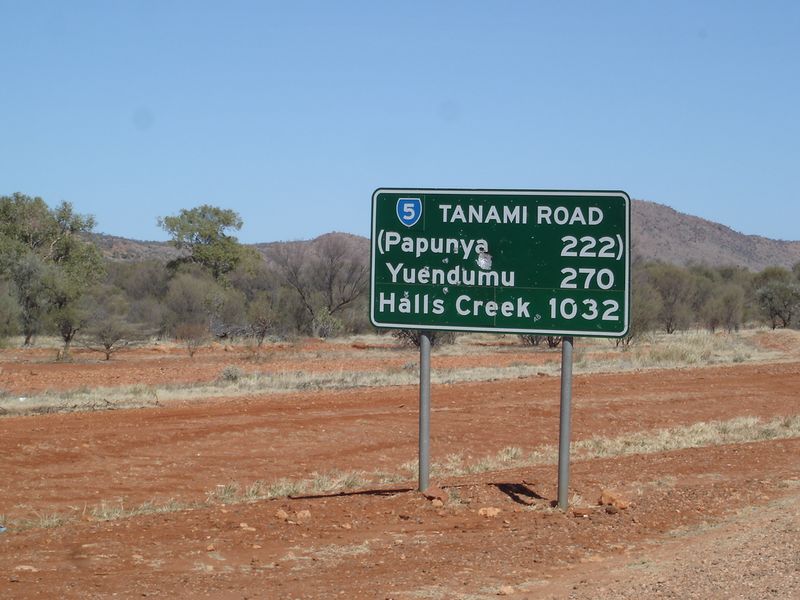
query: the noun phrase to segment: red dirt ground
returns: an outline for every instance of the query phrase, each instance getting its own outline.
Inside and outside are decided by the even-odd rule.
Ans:
[[[771,515],[758,528],[790,527],[778,517],[795,518],[800,510],[800,439],[790,439],[574,462],[570,487],[582,510],[565,514],[549,507],[556,494],[556,467],[539,466],[436,481],[448,495],[440,507],[415,492],[380,488],[336,496],[265,501],[100,522],[81,520],[57,527],[0,533],[0,598],[191,597],[236,598],[490,598],[500,594],[526,598],[581,598],[622,596],[614,590],[615,581],[644,585],[649,572],[636,566],[654,561],[686,561],[717,532],[744,532],[752,514]],[[417,430],[416,387],[390,388],[240,397],[169,405],[163,408],[2,418],[0,422],[0,511],[7,519],[36,518],[54,512],[78,514],[102,501],[131,507],[148,500],[202,501],[219,484],[306,477],[332,469],[397,471],[400,464],[416,459]],[[769,418],[800,413],[800,362],[579,376],[574,381],[573,440],[746,416]],[[534,378],[433,387],[432,460],[458,453],[478,459],[509,445],[529,450],[558,441],[558,377]],[[139,353],[106,364],[85,362],[62,365],[33,362],[34,356],[4,356],[2,388],[29,391],[83,379],[95,385],[176,381],[161,375],[162,362],[178,366],[182,376],[198,378],[201,372],[186,373],[191,361],[176,354],[158,358]],[[779,592],[769,592],[767,579],[752,576],[741,597],[789,597],[800,592],[800,555],[783,545],[785,568],[771,579]],[[343,358],[324,359],[324,350],[308,349],[285,360],[294,369],[325,369]],[[612,514],[595,505],[602,489],[618,489],[633,505]],[[372,368],[368,349],[347,361],[353,368]],[[707,573],[683,590],[701,589],[714,579]],[[444,360],[481,362],[478,356],[435,357]],[[497,516],[482,516],[480,508],[500,508]],[[121,380],[103,379],[98,373],[120,376]],[[411,355],[401,354],[396,360],[403,365]],[[702,593],[692,597],[726,597]],[[208,372],[210,362],[197,361]]]
[[[418,360],[416,352],[409,349],[364,347],[361,343],[350,347],[341,344],[329,345],[316,341],[307,341],[294,345],[270,345],[255,356],[240,347],[216,345],[202,349],[193,359],[180,347],[168,346],[127,350],[106,362],[99,353],[83,349],[72,350],[72,362],[54,362],[56,349],[32,349],[0,350],[0,388],[12,395],[29,395],[42,392],[131,385],[161,386],[176,384],[204,383],[216,380],[225,366],[236,366],[246,373],[369,371],[399,369]],[[493,366],[502,367],[514,364],[557,364],[560,360],[559,350],[532,353],[518,347],[492,354]],[[450,369],[481,366],[487,357],[476,354],[461,356],[434,355],[431,363],[433,369]],[[379,350],[379,356],[369,350]]]

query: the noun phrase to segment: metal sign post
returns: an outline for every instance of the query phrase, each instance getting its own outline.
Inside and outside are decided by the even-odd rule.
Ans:
[[[569,467],[571,428],[572,371],[573,357],[573,337],[565,336],[562,341],[561,387],[560,406],[560,422],[558,464],[558,506],[563,510],[568,509]]]
[[[419,492],[425,492],[429,486],[430,442],[430,366],[431,344],[428,331],[420,331],[420,372],[419,407]]]

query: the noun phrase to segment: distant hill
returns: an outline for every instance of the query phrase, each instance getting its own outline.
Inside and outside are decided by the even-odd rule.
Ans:
[[[800,260],[800,241],[780,241],[759,236],[742,234],[726,226],[697,217],[678,212],[667,206],[648,201],[634,200],[631,214],[633,256],[649,260],[657,259],[674,264],[698,263],[713,266],[736,265],[757,271],[769,266],[781,266],[789,268]]]
[[[769,266],[783,266],[789,268],[800,260],[800,241],[783,241],[739,233],[726,226],[697,217],[678,212],[667,206],[648,201],[634,200],[632,207],[632,223],[633,257],[646,260],[658,260],[681,265],[692,263],[705,264],[712,266],[736,265],[757,271]],[[131,261],[150,259],[168,261],[180,255],[168,242],[140,241],[102,234],[94,234],[93,238],[106,256],[112,260]],[[263,254],[271,247],[286,243],[305,243],[316,244],[327,236],[341,236],[367,256],[369,252],[369,241],[365,237],[344,233],[329,233],[309,241],[256,243],[251,245]]]
[[[257,250],[264,256],[268,263],[270,263],[270,250],[289,244],[294,245],[306,245],[313,251],[319,249],[325,241],[332,238],[343,241],[346,248],[356,256],[363,256],[368,262],[370,249],[369,246],[369,239],[362,236],[340,232],[332,232],[321,235],[314,239],[305,241],[273,242],[252,244],[251,246]]]
[[[154,241],[140,241],[104,234],[91,234],[90,238],[100,249],[106,258],[121,261],[141,261],[151,259],[165,262],[174,259],[182,254],[169,243]]]

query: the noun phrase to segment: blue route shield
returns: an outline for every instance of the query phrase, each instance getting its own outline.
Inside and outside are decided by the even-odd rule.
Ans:
[[[410,228],[418,222],[422,215],[422,203],[420,198],[399,198],[396,207],[396,213],[401,223]]]

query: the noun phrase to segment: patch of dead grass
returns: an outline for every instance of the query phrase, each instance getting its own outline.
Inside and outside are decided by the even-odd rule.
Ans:
[[[172,500],[159,503],[151,501],[127,509],[122,502],[111,503],[103,502],[82,512],[91,520],[110,521],[145,515],[178,512],[220,504],[233,504],[309,494],[343,492],[371,485],[413,481],[418,475],[418,461],[409,461],[399,467],[397,473],[334,470],[326,473],[315,473],[304,479],[283,478],[270,483],[259,480],[245,486],[235,482],[220,485],[206,494],[206,501],[189,503]],[[687,426],[629,433],[614,437],[603,437],[573,442],[571,446],[572,460],[577,461],[635,454],[652,454],[690,448],[794,438],[800,437],[800,415],[790,415],[765,421],[754,417],[739,417],[725,421],[698,422]],[[557,446],[543,446],[527,452],[517,447],[508,447],[472,462],[459,454],[449,455],[444,461],[431,464],[431,477],[438,479],[453,478],[499,470],[557,463]],[[0,523],[11,531],[60,527],[78,521],[79,514],[37,513],[34,518],[14,520],[0,514]],[[659,484],[671,485],[670,481],[665,480]],[[786,485],[798,485],[792,479]]]
[[[80,389],[66,392],[37,394],[23,399],[8,395],[0,396],[0,415],[8,416],[57,412],[89,411],[160,406],[163,402],[256,394],[275,394],[308,391],[418,385],[417,363],[412,361],[400,368],[387,366],[384,370],[321,372],[297,371],[246,373],[234,366],[227,367],[227,375],[208,383],[167,385],[157,387],[134,385],[111,388]],[[772,339],[765,330],[750,330],[729,334],[714,334],[696,331],[649,335],[639,343],[627,349],[614,348],[613,342],[603,339],[581,338],[576,343],[574,373],[579,374],[665,368],[687,367],[785,359],[790,355],[775,349],[776,344],[757,343],[757,340]],[[559,363],[531,364],[517,361],[505,367],[483,366],[433,370],[431,376],[434,385],[527,378],[539,375],[557,376],[560,370]],[[492,343],[478,336],[460,336],[455,345],[440,349],[442,354],[463,355],[482,353],[487,356],[486,363],[491,364],[491,354],[509,348],[480,345]],[[780,348],[790,335],[782,331]],[[500,343],[508,344],[510,336],[500,336]],[[553,351],[534,349],[531,354]],[[517,353],[521,347],[512,347]]]

